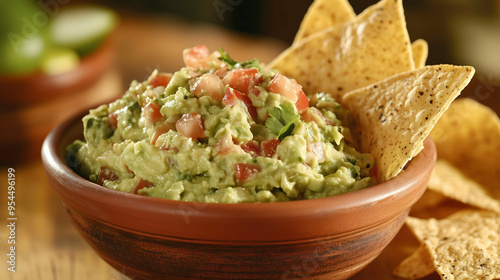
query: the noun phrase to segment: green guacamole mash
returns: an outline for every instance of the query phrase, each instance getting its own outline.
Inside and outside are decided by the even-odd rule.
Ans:
[[[347,126],[348,112],[327,93],[305,94],[296,81],[273,71],[264,71],[256,60],[241,62],[234,61],[222,50],[210,53],[204,45],[184,50],[183,55],[186,66],[173,74],[155,72],[144,82],[133,81],[122,98],[92,110],[83,119],[85,141],[76,141],[68,147],[68,158],[77,163],[74,170],[82,176],[107,188],[142,195],[175,200],[222,203],[269,202],[319,198],[363,189],[375,183],[369,172],[375,163],[371,155],[357,152],[351,145],[351,137]]]

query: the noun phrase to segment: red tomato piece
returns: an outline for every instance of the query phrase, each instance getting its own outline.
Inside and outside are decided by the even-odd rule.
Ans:
[[[260,96],[258,95],[262,92],[261,91],[259,88],[255,87],[254,87],[249,91],[249,95],[251,95]]]
[[[138,193],[139,190],[144,188],[153,187],[154,185],[154,184],[146,180],[141,179],[140,178],[138,182],[135,186],[133,190],[134,195],[135,194],[139,194]]]
[[[260,147],[263,154],[263,156],[270,157],[272,157],[276,152],[277,147],[280,143],[281,142],[277,139],[269,139],[271,140],[266,140],[261,142]]]
[[[199,45],[192,48],[184,49],[183,52],[183,60],[186,66],[189,67],[197,68],[202,67],[202,65],[204,61],[209,55],[209,48],[204,45]]]
[[[175,130],[175,124],[171,123],[164,123],[156,127],[155,133],[154,131],[151,141],[151,144],[156,146],[156,143],[159,136],[171,130]],[[161,148],[163,148],[162,146]]]
[[[177,131],[181,133],[183,136],[192,138],[194,139],[203,138],[205,137],[204,126],[203,121],[201,117],[198,113],[188,113],[190,114],[185,114],[175,123],[175,127]]]
[[[245,152],[251,154],[252,157],[255,157],[259,155],[260,153],[260,147],[258,142],[254,140],[252,140],[242,144],[241,147]]]
[[[324,154],[324,148],[323,143],[319,142],[314,142],[312,143],[307,143],[307,151],[312,153],[313,154],[317,157],[318,157],[318,162],[320,163],[324,162],[325,159]]]
[[[96,183],[100,185],[103,185],[105,180],[111,181],[115,181],[119,179],[118,175],[115,173],[114,172],[114,171],[107,167],[101,166],[99,172],[98,178]]]
[[[237,90],[230,87],[226,87],[226,92],[222,101],[227,106],[232,108],[236,103],[237,102],[242,102],[246,107],[249,114],[251,118],[255,121],[257,120],[257,111],[255,107],[253,105],[249,97],[242,93]]]
[[[378,177],[378,165],[374,165],[370,170],[369,174],[371,175],[369,176],[375,178],[376,181]]]
[[[234,143],[234,141],[231,135],[227,134],[217,141],[214,147],[216,151],[216,155],[224,155],[234,153],[239,153],[243,152],[243,151],[242,147]]]
[[[242,93],[246,94],[255,86],[261,83],[263,79],[258,69],[256,68],[237,68],[228,72],[223,79],[224,84],[226,84]]]
[[[228,71],[228,66],[226,65],[222,67],[214,72],[214,74],[218,76],[221,79],[223,79],[227,73]]]
[[[246,181],[253,176],[261,171],[261,167],[260,166],[255,164],[237,163],[236,165],[235,163],[235,177],[237,181],[241,183]]]
[[[173,74],[169,73],[159,73],[151,79],[149,83],[153,88],[160,86],[162,86],[166,87],[169,83],[172,78]]]
[[[217,58],[220,57],[220,52],[216,51],[209,55],[209,49],[204,45],[199,45],[194,47],[183,50],[183,58],[184,62],[187,67],[191,67],[196,69],[199,68],[207,68],[211,64],[217,65],[222,67],[224,63]]]
[[[285,76],[278,73],[272,79],[269,83],[268,87],[268,91],[279,94],[288,99],[294,103],[299,113],[309,107],[309,102],[307,97],[303,91],[301,86],[293,79],[289,79]]]
[[[149,124],[153,124],[160,121],[164,120],[164,118],[160,111],[160,107],[158,103],[154,102],[151,102],[147,103],[143,110],[144,114],[144,116]]]
[[[118,119],[117,121],[118,114],[116,112],[112,112],[108,114],[108,123],[111,128],[113,131],[116,130],[118,123]]]
[[[199,97],[206,96],[210,96],[215,99],[219,101],[223,100],[224,94],[224,85],[221,79],[217,75],[209,73],[206,73],[197,79],[193,86],[192,92],[195,96]]]

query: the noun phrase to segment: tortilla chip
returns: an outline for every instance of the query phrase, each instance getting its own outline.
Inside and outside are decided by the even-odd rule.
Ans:
[[[420,246],[414,253],[405,259],[399,264],[394,268],[393,273],[395,276],[406,279],[418,279],[426,276],[431,274],[435,271],[434,264],[430,255],[428,251],[424,246]]]
[[[430,254],[436,270],[442,279],[453,279],[457,280],[466,279],[494,279],[500,277],[500,214],[489,211],[465,210],[456,213],[445,219],[439,220],[433,219],[423,220],[411,217],[407,218],[406,222],[416,236],[423,244]]]
[[[319,92],[325,92],[330,94],[338,100],[348,91],[362,87],[396,74],[414,69],[412,54],[402,6],[402,0],[383,0],[378,3],[369,7],[354,19],[341,26],[333,26],[308,37],[291,46],[270,63],[268,67],[276,69],[283,74],[296,79],[298,83],[302,85],[306,94],[313,94]]]
[[[436,164],[428,185],[429,189],[439,192],[448,197],[476,207],[494,211],[500,213],[500,201],[491,198],[481,185],[463,175],[462,173],[447,162],[443,160],[438,160]]]
[[[500,120],[493,110],[469,98],[463,98],[455,101],[436,125],[431,134],[436,145],[438,153],[438,158],[446,160],[465,175],[481,185],[490,197],[500,201],[500,162],[498,158],[500,150]]]
[[[428,55],[428,44],[425,40],[421,39],[417,39],[417,40],[413,42],[411,46],[412,48],[412,53],[413,59],[415,66],[416,69],[421,68],[425,66]]]
[[[356,15],[351,6],[347,0],[315,0],[309,8],[302,21],[298,31],[295,36],[294,43],[298,42],[315,33],[331,26],[338,26],[348,21],[353,19]]]
[[[363,152],[370,152],[376,160],[379,180],[386,181],[400,173],[406,163],[422,149],[423,142],[441,116],[461,91],[470,81],[475,71],[473,67],[465,66],[441,65],[434,65],[399,74],[361,89],[346,94],[342,101],[352,113],[355,123],[351,128],[353,137],[358,143],[358,148]]]

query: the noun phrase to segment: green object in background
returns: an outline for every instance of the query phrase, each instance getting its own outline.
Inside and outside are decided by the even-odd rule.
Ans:
[[[18,0],[14,1],[0,1],[0,74],[24,74],[35,71],[38,67],[42,56],[47,48],[47,42],[46,31],[49,19],[47,15],[33,2],[29,0]]]
[[[80,56],[84,56],[95,50],[116,26],[118,21],[118,17],[114,11],[103,7],[90,6],[78,6],[62,9],[58,15],[52,20],[50,28],[50,33],[52,40],[55,45],[64,48],[74,49]]]

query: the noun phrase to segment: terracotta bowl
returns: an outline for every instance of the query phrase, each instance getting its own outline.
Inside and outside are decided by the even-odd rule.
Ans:
[[[436,152],[431,138],[425,141],[424,150],[409,164],[404,172],[390,181],[356,192],[321,199],[287,202],[252,204],[211,204],[173,201],[136,195],[107,189],[82,178],[73,172],[65,162],[65,146],[82,135],[81,114],[59,125],[47,136],[42,149],[42,160],[50,182],[65,206],[79,232],[104,260],[119,271],[135,279],[346,279],[358,272],[379,255],[400,229],[411,207],[423,194],[435,162]]]
[[[40,159],[40,151],[43,141],[49,132],[58,124],[77,112],[97,102],[102,102],[113,97],[118,97],[123,92],[120,74],[113,68],[114,63],[115,49],[113,39],[109,38],[94,52],[83,58],[77,68],[70,71],[55,75],[46,75],[42,73],[37,73],[20,76],[0,76],[0,125],[4,132],[4,136],[0,140],[0,165],[7,165],[18,164]]]

